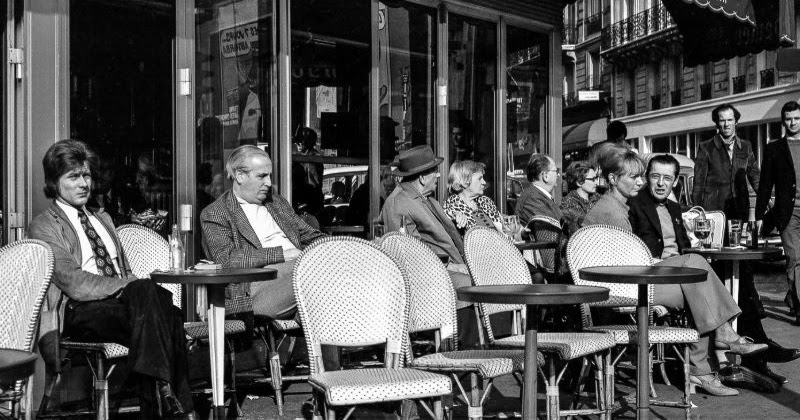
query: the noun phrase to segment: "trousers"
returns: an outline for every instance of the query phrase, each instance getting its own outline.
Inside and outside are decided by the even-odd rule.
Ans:
[[[780,233],[785,256],[786,256],[786,267],[787,279],[792,294],[792,298],[796,307],[800,307],[800,269],[800,208],[795,207],[787,225]]]
[[[172,305],[172,297],[170,292],[148,279],[139,279],[130,283],[116,296],[97,301],[80,302],[71,300],[67,303],[64,322],[64,336],[73,341],[118,343],[129,348],[128,361],[130,369],[137,377],[130,378],[137,381],[139,395],[143,407],[155,408],[156,393],[154,380],[171,382],[176,396],[186,411],[194,409],[188,379],[187,345],[182,315],[179,309]]]
[[[705,259],[695,254],[689,254],[678,256],[670,257],[656,264],[662,266],[683,267],[696,268],[706,270],[708,274],[705,281],[694,283],[655,285],[654,290],[654,303],[675,309],[688,309],[700,336],[698,343],[690,344],[690,370],[693,375],[701,375],[710,374],[713,370],[708,360],[710,344],[710,334],[722,325],[738,316],[741,311],[714,271]]]

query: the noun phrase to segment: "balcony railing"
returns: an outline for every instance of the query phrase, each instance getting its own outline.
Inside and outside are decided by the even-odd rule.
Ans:
[[[577,29],[575,25],[565,25],[562,29],[562,44],[564,45],[577,44],[578,38],[578,33]]]
[[[682,90],[681,89],[677,89],[670,92],[671,99],[671,106],[676,106],[681,105],[682,94]]]
[[[601,48],[604,50],[620,46],[626,43],[637,40],[654,33],[674,25],[674,21],[669,13],[663,5],[659,4],[658,6],[646,10],[628,18],[613,24],[603,29],[601,37]]]
[[[766,88],[770,87],[775,86],[775,68],[767,69],[760,71],[761,80],[760,87],[762,88]]]
[[[746,75],[741,75],[743,76],[739,76],[732,78],[732,89],[734,94],[746,92]]]
[[[661,109],[661,95],[659,94],[657,95],[651,95],[651,110],[656,110]]]
[[[712,87],[711,83],[705,83],[700,85],[700,100],[706,100],[711,99],[711,87]]]
[[[626,101],[626,115],[634,115],[636,111],[635,100],[630,100]]]
[[[602,13],[596,13],[596,14],[589,16],[585,19],[585,37],[589,37],[591,35],[600,31],[602,27]]]

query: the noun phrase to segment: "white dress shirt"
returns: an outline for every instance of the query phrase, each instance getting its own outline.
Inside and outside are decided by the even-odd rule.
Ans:
[[[255,232],[263,248],[281,247],[284,252],[296,248],[277,224],[265,206],[258,204],[249,203],[234,194],[237,200],[245,214],[251,226]]]
[[[79,217],[79,210],[58,200],[55,201],[65,213],[69,221],[76,232],[80,244],[81,252],[81,269],[90,273],[100,275],[96,263],[95,256],[88,238],[81,224]],[[98,234],[111,258],[118,276],[120,273],[120,268],[117,259],[118,253],[114,241],[104,226],[92,213],[87,211],[84,206],[83,210],[87,215],[90,223]]]

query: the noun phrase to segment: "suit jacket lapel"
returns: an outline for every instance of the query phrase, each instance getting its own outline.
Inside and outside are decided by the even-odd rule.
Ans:
[[[300,243],[299,239],[295,234],[295,229],[292,229],[289,225],[289,221],[285,219],[283,213],[278,210],[275,205],[273,200],[273,202],[268,202],[264,204],[267,209],[275,222],[290,241],[294,244],[296,248],[300,249]]]
[[[261,243],[251,225],[249,220],[242,209],[236,198],[235,194],[230,190],[225,194],[228,194],[227,204],[230,211],[234,218],[236,227],[244,238],[253,246],[257,248],[261,248]]]
[[[663,237],[663,233],[659,216],[657,210],[658,202],[657,204],[651,195],[648,191],[644,193],[646,198],[648,202],[647,205],[643,206],[646,215],[649,221],[655,228],[659,235],[659,236]]]
[[[778,150],[779,154],[783,155],[785,161],[786,167],[793,171],[794,169],[793,157],[790,149],[788,146],[788,141],[785,136],[777,141],[776,147]]]

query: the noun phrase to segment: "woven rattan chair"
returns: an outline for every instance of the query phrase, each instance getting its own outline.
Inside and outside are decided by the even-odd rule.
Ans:
[[[531,231],[530,235],[536,241],[552,241],[560,244],[563,234],[561,225],[559,221],[547,216],[533,216],[528,223],[527,227]],[[530,262],[534,263],[541,269],[548,274],[557,276],[559,267],[561,263],[559,254],[560,246],[555,249],[531,250],[524,251],[523,256]],[[533,261],[529,258],[534,255]]]
[[[483,419],[483,404],[492,388],[494,378],[504,375],[513,375],[521,385],[521,380],[516,374],[522,371],[524,356],[523,350],[475,350],[457,351],[456,299],[455,291],[447,271],[436,254],[418,239],[398,232],[391,232],[383,236],[380,247],[405,269],[410,287],[410,304],[409,333],[434,331],[435,353],[416,358],[409,351],[410,367],[451,375],[461,393],[462,401],[468,408],[468,418],[473,419]],[[461,385],[460,378],[469,375],[471,389],[467,393]],[[485,390],[481,390],[483,381],[487,382]],[[540,354],[540,361],[544,362]]]
[[[131,271],[136,278],[150,278],[150,273],[159,270],[169,270],[169,243],[153,230],[143,226],[134,224],[121,225],[116,229],[117,235],[131,266]],[[201,321],[185,322],[184,327],[187,336],[194,341],[208,339],[209,335],[208,323]],[[239,412],[239,408],[235,398],[236,370],[235,352],[229,340],[225,340],[229,350],[229,357],[231,364],[230,386],[233,397],[231,401],[233,408]],[[159,285],[172,293],[173,305],[179,308],[183,308],[183,297],[185,285],[176,283],[164,283]],[[226,320],[224,326],[224,332],[226,336],[245,333],[247,329],[244,321],[238,320]]]
[[[614,226],[600,225],[593,225],[580,229],[572,235],[567,248],[567,259],[575,284],[584,285],[600,285],[612,289],[608,301],[581,305],[582,318],[584,329],[592,331],[603,331],[613,334],[616,344],[623,349],[610,361],[608,372],[613,372],[614,367],[629,346],[635,346],[637,342],[636,325],[612,325],[594,326],[589,305],[608,307],[616,302],[626,306],[630,304],[630,296],[636,294],[637,285],[627,284],[599,283],[582,280],[579,275],[579,269],[594,266],[634,265],[651,266],[653,261],[648,247],[637,237],[631,233]],[[699,340],[698,332],[692,329],[663,326],[654,326],[649,329],[649,341],[651,345],[667,345],[673,347],[679,359],[683,362],[684,378],[684,397],[682,402],[652,401],[654,405],[676,406],[684,409],[687,420],[690,416],[691,406],[689,390],[689,352],[688,345]],[[610,397],[613,401],[613,375],[608,380]],[[652,285],[649,294],[650,305],[652,305]],[[678,345],[683,345],[683,353],[678,350]],[[666,377],[662,369],[662,376]]]
[[[547,385],[547,419],[557,419],[562,416],[598,414],[604,418],[608,415],[603,377],[604,361],[609,351],[615,344],[612,335],[604,333],[541,333],[537,334],[539,350],[544,354],[548,367],[548,374],[541,373]],[[475,285],[484,285],[531,284],[530,273],[520,253],[509,240],[505,239],[494,229],[476,227],[467,232],[464,244],[466,260]],[[596,369],[595,381],[596,387],[596,409],[562,410],[560,404],[558,385],[569,361],[578,359],[582,364],[582,374],[592,363]],[[489,316],[497,313],[514,312],[517,319],[524,311],[524,305],[490,304],[480,303],[480,310],[488,341],[491,346],[503,348],[524,348],[524,336],[521,330],[522,322],[516,322],[516,334],[505,338],[495,338]],[[563,362],[560,370],[555,369],[557,360]]]
[[[422,404],[435,419],[442,419],[442,397],[451,393],[451,384],[447,376],[404,367],[408,342],[409,293],[404,271],[375,245],[362,239],[343,236],[323,238],[308,246],[296,262],[293,277],[294,288],[298,309],[308,348],[311,375],[308,380],[314,391],[315,415],[319,414],[320,402],[324,405],[328,420],[335,420],[336,413],[333,407],[352,406],[344,417],[349,417],[356,405],[393,401],[433,399],[433,410],[426,404]],[[384,368],[326,371],[321,358],[321,345],[333,345],[342,347],[375,345],[386,344]]]
[[[39,321],[41,309],[51,278],[54,264],[52,251],[46,243],[36,240],[21,240],[0,248],[0,294],[3,298],[0,310],[4,321],[0,325],[0,347],[19,350],[32,351]],[[0,384],[0,402],[11,404],[9,412],[12,417],[19,417],[21,413],[20,401],[25,398],[24,411],[26,420],[32,417],[32,377],[14,384]]]

